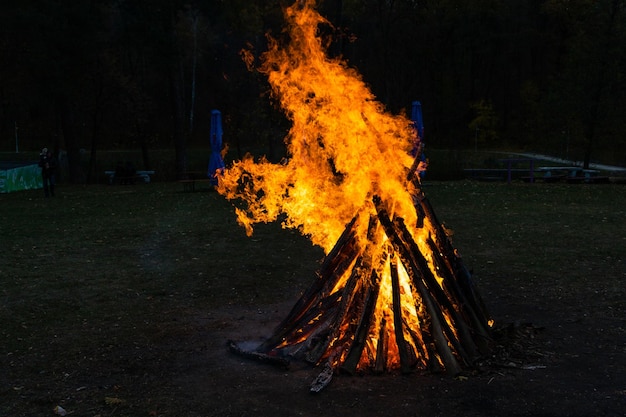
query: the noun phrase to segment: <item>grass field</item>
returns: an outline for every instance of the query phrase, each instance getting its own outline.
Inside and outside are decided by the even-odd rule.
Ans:
[[[261,365],[248,365],[242,375],[240,361],[224,354],[225,334],[246,337],[245,331],[275,325],[311,280],[323,254],[295,231],[282,229],[278,224],[260,225],[250,239],[236,223],[233,207],[215,192],[183,193],[179,183],[156,183],[131,186],[60,186],[56,198],[44,199],[41,189],[0,195],[0,416],[52,415],[53,406],[60,405],[77,416],[208,415],[329,415],[321,405],[334,405],[337,415],[380,415],[381,410],[400,412],[407,398],[388,398],[376,404],[353,405],[355,399],[380,389],[368,381],[367,388],[340,381],[315,406],[304,389],[285,372],[256,371]],[[542,346],[561,367],[558,378],[567,378],[567,367],[588,353],[610,363],[584,380],[602,379],[585,400],[580,388],[565,388],[553,393],[555,404],[538,405],[520,397],[491,403],[491,413],[476,406],[465,411],[465,415],[587,415],[581,404],[605,403],[604,415],[619,415],[626,399],[626,185],[515,184],[462,182],[426,182],[424,189],[440,220],[453,232],[452,240],[472,272],[497,323],[529,322],[549,330]],[[446,405],[431,403],[415,404],[416,415],[445,415]],[[567,402],[568,412],[555,414],[559,396],[568,393],[576,399]],[[412,393],[415,402],[427,395],[427,388],[419,386]],[[548,395],[555,382],[544,376],[541,391]],[[282,381],[268,384],[250,375],[256,373]],[[454,392],[454,382],[437,382]],[[561,349],[571,362],[558,362]],[[528,389],[528,381],[522,377],[515,381]],[[525,395],[511,385],[511,395]],[[522,400],[529,414],[519,412]]]

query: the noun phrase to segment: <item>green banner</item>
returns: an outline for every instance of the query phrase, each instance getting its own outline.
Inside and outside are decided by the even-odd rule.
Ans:
[[[43,187],[43,183],[41,173],[41,168],[36,164],[30,165],[3,170],[0,170],[0,193],[5,193],[24,190],[35,189],[40,189]]]

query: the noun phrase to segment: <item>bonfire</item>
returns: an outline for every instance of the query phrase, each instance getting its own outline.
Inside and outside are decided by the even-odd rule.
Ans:
[[[284,45],[269,37],[269,50],[262,55],[257,70],[267,76],[275,98],[293,125],[285,138],[289,158],[278,164],[248,156],[229,167],[219,179],[218,191],[227,198],[244,201],[244,208],[235,209],[238,221],[251,234],[256,223],[281,220],[284,227],[296,229],[325,251],[325,257],[310,286],[269,338],[255,348],[246,350],[232,341],[231,348],[239,353],[282,364],[295,360],[305,360],[323,369],[310,390],[318,391],[327,385],[333,375],[341,372],[350,373],[410,372],[417,370],[458,373],[489,351],[491,321],[468,271],[435,214],[422,189],[420,174],[427,166],[414,151],[420,140],[413,122],[404,115],[391,115],[376,99],[357,71],[341,59],[327,57],[319,27],[331,24],[317,12],[313,0],[305,0],[285,9],[286,29],[289,41]]]

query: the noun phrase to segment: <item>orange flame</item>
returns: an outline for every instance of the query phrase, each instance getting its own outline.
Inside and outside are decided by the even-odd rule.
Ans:
[[[369,292],[359,290],[376,287],[372,324],[367,326],[362,350],[357,362],[357,370],[376,368],[394,369],[401,365],[401,352],[413,352],[411,360],[424,366],[443,362],[436,349],[426,346],[420,329],[429,329],[433,313],[426,311],[424,293],[412,279],[406,266],[393,257],[390,240],[381,229],[370,229],[368,219],[378,216],[373,196],[383,201],[390,218],[402,218],[407,226],[418,224],[419,185],[407,180],[407,173],[416,166],[410,152],[417,138],[411,121],[405,115],[392,115],[379,103],[357,72],[340,59],[328,58],[318,27],[329,23],[315,11],[313,0],[306,0],[295,4],[285,10],[290,42],[285,47],[269,37],[269,50],[262,55],[260,71],[268,77],[273,94],[293,124],[285,140],[289,157],[283,163],[273,164],[264,159],[256,161],[249,155],[225,171],[217,190],[229,199],[242,199],[246,208],[236,208],[237,220],[251,235],[254,224],[284,218],[283,227],[295,228],[329,253],[353,218],[362,260],[374,278],[364,277],[357,282],[351,281],[351,270],[362,268],[356,261],[333,283],[324,296],[335,295],[346,298]],[[445,239],[428,217],[424,217],[422,227],[407,227],[434,279],[438,293],[447,292],[440,266],[442,253],[433,253],[432,242]],[[319,361],[326,361],[334,367],[341,365],[349,354],[349,345],[356,342],[354,334],[358,318],[341,314],[335,338],[329,341]],[[304,343],[313,336],[316,322],[323,320],[323,311],[303,323],[291,336],[278,339],[276,349]],[[457,333],[452,315],[459,307],[450,301],[441,315],[454,335],[446,334],[449,345]],[[249,53],[241,52],[247,64],[251,66],[254,60]],[[352,285],[354,292],[340,292]],[[361,300],[355,309],[362,309],[365,301]],[[425,170],[424,164],[419,164],[416,171]],[[349,300],[342,299],[342,305],[351,305]]]
[[[314,10],[314,1],[308,0],[302,6],[295,4],[285,11],[290,42],[284,49],[275,39],[269,39],[269,51],[263,54],[260,71],[267,75],[274,95],[293,124],[285,139],[289,157],[286,164],[272,164],[265,160],[256,162],[248,156],[228,169],[221,180],[218,191],[230,199],[241,198],[247,203],[247,208],[237,210],[238,220],[251,235],[254,223],[275,221],[280,214],[285,214],[284,227],[296,228],[328,253],[350,219],[376,194],[381,196],[410,223],[416,218],[406,180],[407,172],[414,160],[409,154],[415,139],[415,133],[408,118],[387,113],[355,70],[348,67],[344,61],[327,57],[318,29],[319,25],[330,24]],[[246,62],[252,62],[247,54]]]

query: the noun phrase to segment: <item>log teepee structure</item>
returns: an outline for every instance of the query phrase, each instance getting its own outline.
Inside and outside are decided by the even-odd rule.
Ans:
[[[271,336],[252,351],[245,351],[232,341],[230,347],[236,352],[271,362],[285,364],[294,359],[301,359],[324,368],[311,388],[315,392],[326,386],[334,373],[381,372],[397,369],[406,374],[414,370],[440,371],[455,374],[472,365],[476,358],[489,352],[491,336],[491,320],[469,272],[439,222],[413,170],[408,179],[415,187],[413,203],[419,219],[416,225],[407,225],[401,217],[391,216],[385,202],[376,195],[372,196],[371,204],[376,214],[367,216],[367,239],[361,239],[357,231],[359,223],[364,221],[362,212],[356,214],[323,262],[312,284],[296,303]]]

